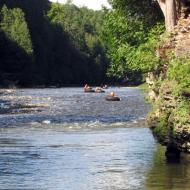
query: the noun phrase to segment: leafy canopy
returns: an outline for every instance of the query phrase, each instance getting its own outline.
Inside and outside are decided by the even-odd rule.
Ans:
[[[9,9],[4,5],[1,10],[0,13],[1,21],[0,25],[0,29],[4,31],[7,36],[12,40],[14,41],[21,47],[30,55],[33,53],[33,49],[30,35],[29,31],[25,18],[24,12],[19,8]]]
[[[155,56],[155,49],[159,40],[159,35],[164,32],[164,27],[162,22],[160,22],[159,12],[155,13],[150,11],[152,8],[156,9],[155,4],[150,4],[145,1],[130,1],[116,0],[112,0],[113,10],[107,12],[106,18],[104,24],[104,29],[102,35],[107,44],[108,50],[108,55],[112,63],[108,71],[108,75],[119,77],[119,78],[126,77],[130,73],[140,72],[143,73],[147,72],[153,69],[159,63],[159,59]],[[152,20],[153,16],[156,18]]]

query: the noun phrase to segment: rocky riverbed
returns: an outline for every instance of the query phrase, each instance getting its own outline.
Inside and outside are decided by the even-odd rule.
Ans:
[[[43,98],[28,96],[23,96],[18,93],[17,90],[13,89],[1,89],[0,92],[0,114],[16,114],[25,113],[40,112],[44,109],[48,109],[50,107],[51,99],[49,98]]]

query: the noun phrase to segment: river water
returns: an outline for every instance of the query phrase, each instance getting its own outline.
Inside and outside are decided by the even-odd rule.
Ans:
[[[24,111],[17,106],[12,111],[0,115],[0,189],[37,189],[44,190],[48,189],[61,190],[162,190],[187,190],[190,186],[190,167],[188,162],[184,161],[174,164],[169,164],[165,161],[164,152],[164,148],[158,145],[155,141],[150,131],[145,125],[144,120],[149,110],[149,106],[144,100],[143,92],[137,88],[112,88],[107,90],[108,92],[113,90],[121,98],[121,102],[107,102],[105,99],[105,94],[83,93],[82,88],[63,88],[59,89],[27,89],[17,90],[8,101],[2,101],[1,106],[8,106],[23,102],[25,103],[45,105],[37,109],[32,109],[29,111]]]

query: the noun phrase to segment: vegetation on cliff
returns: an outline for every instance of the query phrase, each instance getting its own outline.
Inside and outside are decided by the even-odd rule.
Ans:
[[[155,75],[154,84],[151,88],[155,93],[156,95],[153,101],[154,103],[153,110],[151,114],[149,119],[150,125],[153,130],[153,134],[156,136],[160,143],[167,145],[172,143],[179,149],[185,152],[189,152],[190,144],[189,145],[190,135],[190,85],[189,81],[190,75],[190,58],[171,58],[168,64],[168,68],[163,76],[162,72],[162,79],[159,79],[160,75]]]
[[[152,129],[153,129],[153,133],[159,141],[161,143],[168,146],[172,145],[174,149],[185,152],[190,152],[190,80],[189,82],[190,74],[190,58],[189,54],[190,44],[188,43],[189,39],[190,30],[189,29],[190,17],[184,17],[183,14],[178,21],[178,25],[176,25],[175,30],[162,42],[157,50],[159,58],[164,64],[155,71],[149,77],[148,81],[152,96],[153,105],[153,110],[150,115],[149,119],[149,123]]]

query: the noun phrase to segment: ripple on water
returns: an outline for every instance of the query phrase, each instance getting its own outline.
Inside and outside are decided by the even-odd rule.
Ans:
[[[47,103],[50,107],[39,112],[8,114],[0,115],[0,189],[38,189],[93,190],[97,189],[104,190],[137,190],[141,189],[148,190],[160,190],[171,189],[175,190],[182,189],[189,189],[189,180],[190,172],[188,164],[176,165],[168,165],[163,158],[163,148],[158,148],[148,128],[145,128],[144,119],[150,107],[144,101],[142,93],[139,89],[131,88],[115,88],[107,91],[115,91],[123,99],[119,102],[106,102],[103,94],[84,94],[82,88],[65,88],[63,89],[26,89],[20,90],[16,93],[24,97],[28,96],[39,103]]]
[[[113,89],[107,90],[109,91],[114,90],[118,95],[118,96],[122,97],[122,101],[118,102],[109,102],[105,101],[104,94],[85,94],[81,88],[65,88],[61,89],[37,89],[33,90],[33,89],[18,90],[14,97],[11,100],[14,105],[19,100],[20,104],[22,104],[22,100],[32,101],[31,104],[36,102],[40,105],[49,105],[49,107],[41,107],[40,112],[31,109],[31,114],[28,110],[25,114],[20,107],[15,114],[8,114],[0,115],[0,125],[5,127],[10,126],[19,126],[26,125],[29,123],[33,123],[37,122],[40,123],[49,124],[48,122],[55,124],[65,123],[88,122],[95,122],[97,121],[105,123],[114,123],[130,121],[145,117],[149,109],[149,105],[144,102],[144,98],[141,91],[138,89],[127,88]]]

